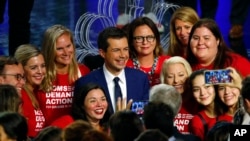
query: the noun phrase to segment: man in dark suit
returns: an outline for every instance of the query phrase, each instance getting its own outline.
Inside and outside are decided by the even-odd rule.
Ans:
[[[129,99],[130,102],[127,104],[130,105],[131,103],[131,99],[135,101],[136,100],[148,100],[149,96],[149,90],[150,88],[149,81],[146,74],[142,71],[131,68],[126,67],[126,64],[129,58],[129,52],[128,39],[126,33],[121,29],[114,27],[108,27],[99,34],[98,41],[99,54],[104,58],[104,65],[100,68],[93,71],[91,73],[80,78],[75,82],[75,89],[74,94],[77,94],[77,90],[83,85],[87,83],[92,82],[96,83],[103,87],[105,90],[106,97],[109,104],[109,111],[112,115],[117,109],[117,105],[116,101],[115,94],[114,90],[115,84],[113,80],[115,77],[119,77],[119,84],[121,89],[122,97],[122,103],[125,105]],[[117,99],[121,100],[121,98]]]

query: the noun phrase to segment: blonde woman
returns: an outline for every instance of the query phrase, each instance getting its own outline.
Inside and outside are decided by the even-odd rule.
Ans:
[[[167,55],[174,56],[181,56],[185,58],[186,56],[186,52],[188,44],[189,35],[193,25],[199,20],[199,17],[196,11],[190,7],[182,7],[178,9],[177,9],[172,16],[170,22],[170,45],[167,50]]]
[[[74,88],[74,83],[78,78],[87,74],[91,71],[84,65],[77,62],[75,54],[76,52],[73,35],[71,31],[66,27],[62,25],[53,25],[46,30],[44,34],[42,45],[42,49],[41,49],[45,59],[46,69],[46,74],[45,83],[43,83],[42,88],[46,89],[46,93],[38,93],[38,99],[42,110],[45,116],[46,124],[49,125],[55,120],[65,115],[70,114],[71,110],[72,101]]]
[[[187,86],[186,82],[192,72],[191,66],[189,64],[185,59],[179,56],[174,56],[169,59],[164,61],[160,75],[161,83],[167,84],[172,86],[177,90],[180,95],[181,93],[182,102],[180,110],[178,111],[174,121],[176,126],[181,133],[188,134],[189,132],[188,125],[190,121],[193,117],[193,114],[197,112],[195,108],[190,100],[192,95],[190,95],[187,91]],[[172,103],[170,100],[168,104]]]
[[[243,103],[242,102],[240,93],[241,89],[242,78],[238,72],[233,68],[231,67],[226,68],[230,70],[230,72],[229,74],[232,79],[232,83],[219,84],[216,88],[220,100],[219,101],[221,105],[222,109],[222,116],[218,118],[221,119],[219,118],[223,117],[223,120],[227,119],[227,121],[233,121],[233,118],[236,113],[239,109],[243,107]]]
[[[45,119],[43,114],[40,108],[38,101],[36,97],[36,93],[33,92],[39,90],[40,90],[40,86],[44,79],[46,71],[45,63],[44,58],[41,52],[36,46],[29,44],[25,44],[18,47],[15,53],[15,58],[23,65],[26,81],[21,91],[21,97],[23,102],[22,107],[23,111],[23,115],[26,117],[28,125],[28,135],[30,138],[34,138],[38,133],[45,125]]]

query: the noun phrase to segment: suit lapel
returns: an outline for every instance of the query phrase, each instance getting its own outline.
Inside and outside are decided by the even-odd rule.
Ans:
[[[112,103],[110,96],[110,95],[107,84],[104,74],[103,69],[103,67],[101,67],[98,71],[98,72],[97,74],[96,72],[95,79],[97,83],[98,81],[103,88],[105,90],[106,96],[108,103],[111,103]],[[109,104],[108,108],[109,106],[109,111],[112,113],[114,113],[114,108],[113,110],[112,104],[111,105]]]
[[[127,91],[127,100],[130,99],[131,99],[131,95],[129,94],[132,94],[135,89],[134,87],[133,89],[134,81],[135,83],[134,79],[136,78],[131,77],[130,73],[129,75],[130,71],[126,68],[125,69],[125,73],[126,83],[127,89],[126,87]]]

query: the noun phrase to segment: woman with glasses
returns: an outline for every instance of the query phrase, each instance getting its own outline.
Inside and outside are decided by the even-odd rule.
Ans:
[[[141,17],[134,19],[129,25],[129,29],[128,34],[129,38],[130,58],[127,63],[127,66],[130,67],[141,70],[147,74],[149,79],[150,85],[152,86],[160,83],[160,73],[162,65],[164,60],[170,58],[170,56],[167,56],[163,55],[163,49],[160,43],[160,34],[154,22],[150,19],[146,17]]]
[[[46,71],[44,58],[41,52],[36,46],[29,44],[24,44],[20,46],[16,50],[15,54],[15,58],[17,58],[23,66],[24,71],[26,80],[26,82],[24,86],[21,91],[21,97],[23,101],[23,115],[26,117],[28,125],[28,135],[30,138],[34,138],[38,133],[38,132],[44,128],[45,124],[45,119],[43,114],[40,108],[40,106],[36,97],[36,93],[33,92],[39,90],[43,91],[40,88],[41,83],[44,81]]]

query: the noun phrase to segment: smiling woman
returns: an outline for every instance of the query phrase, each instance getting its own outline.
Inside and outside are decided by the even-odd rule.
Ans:
[[[189,40],[189,42],[187,50],[187,59],[189,62],[193,70],[206,69],[223,69],[230,66],[234,68],[239,71],[240,74],[244,77],[250,74],[250,64],[249,60],[234,52],[228,47],[227,47],[219,28],[217,24],[214,20],[210,19],[201,19],[196,23],[195,23],[190,33]]]
[[[34,93],[34,90],[40,90],[40,85],[43,83],[46,71],[44,58],[41,52],[36,46],[29,44],[24,44],[20,46],[16,50],[15,54],[15,58],[17,58],[23,66],[25,74],[26,82],[24,86],[21,91],[21,96],[23,103],[22,107],[23,109],[23,114],[27,119],[28,127],[28,135],[30,138],[34,138],[38,133],[40,130],[44,128],[45,124],[45,119],[41,110],[40,111],[40,106],[36,97],[36,93]],[[39,119],[41,120],[36,120]]]
[[[81,119],[82,120],[88,121],[94,128],[98,130],[105,131],[107,130],[107,125],[106,127],[109,117],[109,112],[106,112],[108,108],[108,103],[106,98],[104,89],[100,86],[94,83],[88,83],[83,85],[80,89],[75,91],[72,106],[72,115],[75,120]]]
[[[130,54],[130,58],[127,63],[127,66],[130,67],[141,70],[148,75],[148,78],[151,86],[155,85],[160,83],[160,75],[161,67],[163,63],[164,60],[170,58],[170,56],[163,55],[163,47],[161,46],[160,39],[160,34],[155,24],[150,18],[144,17],[140,17],[135,19],[128,25],[129,27],[129,40]]]
[[[77,62],[75,55],[75,47],[74,38],[72,32],[66,27],[62,25],[54,25],[47,28],[44,34],[42,45],[42,52],[44,56],[46,69],[46,76],[42,85],[43,92],[38,92],[37,95],[40,105],[41,109],[45,116],[46,121],[46,125],[50,125],[54,121],[65,115],[70,114],[71,110],[71,103],[73,96],[72,94],[74,90],[74,82],[80,77],[85,75],[91,71],[84,65]],[[71,102],[62,102],[66,99]],[[65,93],[71,94],[65,97]],[[50,97],[56,93],[55,97]],[[65,88],[62,90],[57,88]],[[52,103],[47,103],[49,101]]]
[[[191,74],[192,72],[191,66],[189,64],[185,59],[179,56],[176,56],[172,57],[167,60],[165,60],[162,67],[160,76],[161,82],[172,86],[180,93],[182,98],[182,102],[180,110],[179,109],[178,114],[175,118],[175,125],[178,127],[179,131],[185,134],[189,133],[188,125],[190,121],[193,117],[195,113],[197,113],[195,105],[190,106],[191,100],[190,102],[191,94],[188,93],[187,86],[187,80]]]
[[[237,111],[239,111],[239,109],[243,107],[240,91],[241,91],[242,83],[242,78],[235,69],[231,68],[227,68],[230,69],[230,78],[232,78],[232,83],[227,83],[219,84],[216,88],[217,91],[220,99],[219,101],[221,105],[223,114],[225,114],[229,119],[229,121],[233,121],[233,118]]]
[[[181,56],[185,58],[186,56],[188,41],[189,35],[193,25],[199,20],[199,18],[198,14],[195,10],[190,7],[181,7],[175,11],[171,17],[170,26],[170,45],[167,50],[167,54],[171,56]]]
[[[200,108],[200,111],[194,116],[189,125],[190,132],[195,135],[199,137],[202,140],[204,140],[206,135],[208,131],[217,121],[217,113],[216,109],[218,108],[216,103],[218,98],[213,85],[207,85],[205,84],[204,73],[205,70],[197,70],[199,71],[194,71],[190,76],[190,78],[188,84],[193,97],[198,104]]]

